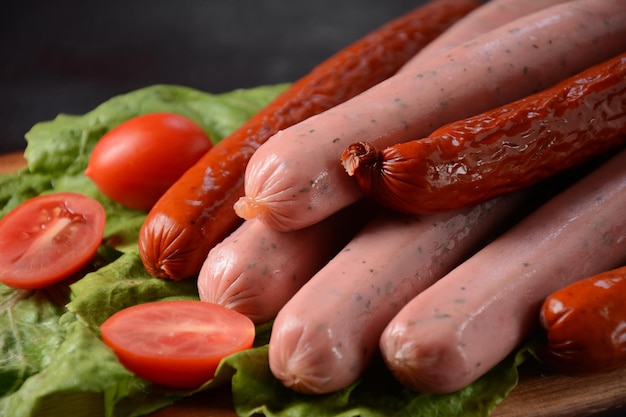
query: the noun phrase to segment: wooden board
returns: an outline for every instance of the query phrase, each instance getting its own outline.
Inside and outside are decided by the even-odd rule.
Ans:
[[[581,417],[612,410],[615,416],[626,415],[626,369],[600,375],[581,377],[570,377],[559,375],[545,375],[537,368],[527,367],[521,369],[520,383],[503,402],[496,407],[491,417]],[[221,389],[188,398],[154,413],[150,417],[237,417],[232,406],[229,389]],[[0,174],[11,172],[23,167],[26,162],[21,153],[0,155]]]
[[[26,162],[22,154],[23,153],[12,153],[10,154],[0,155],[0,174],[5,174],[17,170],[22,167],[25,166]]]

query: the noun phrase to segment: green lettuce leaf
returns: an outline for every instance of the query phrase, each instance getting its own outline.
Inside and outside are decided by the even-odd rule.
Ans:
[[[502,401],[517,384],[519,378],[517,367],[529,357],[528,349],[524,348],[512,355],[470,386],[451,394],[430,394],[413,392],[405,389],[397,382],[386,368],[380,358],[376,359],[363,377],[346,389],[331,394],[319,395],[308,395],[295,392],[286,388],[272,376],[268,365],[267,345],[232,355],[223,362],[222,367],[231,367],[234,371],[232,382],[233,399],[237,414],[243,417],[251,417],[261,415],[268,417],[305,417],[309,416],[324,417],[392,417],[396,416],[429,417],[449,417],[453,416],[476,417],[487,417],[498,403]]]
[[[48,365],[50,361],[49,353],[57,349],[63,340],[63,332],[58,323],[60,315],[64,312],[63,304],[64,296],[59,303],[56,294],[15,290],[0,285],[0,397],[17,390],[30,376],[35,374]]]
[[[173,298],[198,298],[195,279],[177,282],[153,278],[144,269],[137,251],[138,230],[145,219],[145,213],[123,207],[103,196],[83,173],[93,146],[104,133],[121,122],[137,115],[157,111],[177,112],[198,121],[216,143],[234,130],[284,89],[286,85],[267,86],[215,95],[179,86],[157,85],[112,98],[85,115],[60,115],[53,120],[37,124],[27,134],[27,167],[15,173],[0,176],[0,218],[26,199],[45,193],[68,190],[89,194],[102,203],[107,215],[105,242],[92,262],[74,277],[44,290],[20,291],[0,285],[0,416],[24,417],[39,416],[129,417],[145,415],[191,395],[198,396],[215,387],[230,384],[236,411],[242,417],[261,415],[268,417],[343,416],[377,417],[382,416],[447,417],[460,415],[472,417],[487,416],[518,382],[517,368],[529,355],[530,349],[524,347],[472,385],[453,394],[437,395],[414,393],[401,388],[378,359],[361,379],[349,387],[333,394],[312,396],[297,393],[284,387],[270,372],[267,353],[271,322],[258,327],[255,348],[224,358],[215,377],[197,391],[169,391],[138,378],[125,369],[100,338],[99,325],[111,315],[130,305]]]
[[[138,232],[145,219],[146,213],[125,207],[102,195],[88,177],[83,174],[94,146],[102,135],[123,121],[144,113],[163,111],[178,113],[194,120],[207,132],[215,144],[238,127],[272,99],[286,88],[287,83],[273,86],[264,86],[214,95],[181,86],[155,85],[114,97],[84,115],[72,115],[60,114],[54,120],[37,123],[26,134],[27,146],[25,152],[28,166],[19,172],[0,177],[0,217],[28,198],[45,193],[63,191],[77,191],[95,198],[104,206],[107,216],[105,238],[121,250],[136,250]]]
[[[213,95],[182,86],[160,85],[152,86],[115,97],[105,102],[87,114],[78,116],[61,114],[51,121],[38,123],[25,135],[28,143],[25,154],[31,172],[37,172],[55,177],[60,173],[72,176],[81,173],[86,168],[91,151],[101,136],[113,127],[126,120],[141,114],[163,111],[173,112],[189,117],[203,127],[215,143],[234,130],[255,113],[287,85],[264,86],[246,90],[237,90],[228,93]]]
[[[152,277],[144,268],[138,253],[132,252],[123,255],[114,262],[86,275],[82,279],[71,285],[71,300],[67,305],[67,310],[75,314],[83,323],[96,330],[106,319],[119,310],[141,303],[157,301],[169,298],[183,298],[198,299],[196,281],[192,279],[179,281],[166,280]]]
[[[160,111],[176,112],[192,118],[204,128],[215,143],[233,131],[288,86],[283,84],[215,95],[180,86],[156,85],[114,97],[85,115],[60,115],[53,120],[36,124],[26,135],[27,143],[25,154],[28,166],[17,172],[0,176],[0,218],[26,199],[42,194],[69,190],[92,196],[104,206],[107,217],[104,243],[91,263],[75,276],[59,284],[38,291],[19,291],[0,285],[0,415],[16,417],[39,416],[140,416],[162,407],[190,393],[165,392],[134,376],[122,367],[113,353],[100,339],[99,325],[114,312],[134,304],[171,298],[198,298],[195,280],[176,282],[152,278],[143,268],[137,252],[138,233],[146,214],[120,205],[100,194],[92,182],[83,175],[91,151],[100,137],[116,125],[139,114]]]

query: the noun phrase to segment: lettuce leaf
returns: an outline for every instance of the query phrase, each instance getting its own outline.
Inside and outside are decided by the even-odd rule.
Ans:
[[[502,401],[517,384],[519,377],[517,369],[529,356],[529,350],[524,348],[509,357],[477,381],[462,390],[449,394],[429,394],[412,392],[402,387],[385,367],[382,359],[377,358],[362,378],[347,388],[332,394],[318,395],[308,395],[295,392],[286,388],[271,375],[268,362],[268,347],[267,345],[239,353],[225,359],[222,366],[233,368],[232,387],[234,404],[238,415],[244,417],[251,417],[261,415],[268,417],[307,417],[313,415],[317,417],[399,417],[403,416],[422,417],[450,417],[454,416],[475,417],[484,417],[489,415],[498,403]]]
[[[48,416],[79,416],[128,417],[145,415],[191,395],[199,396],[217,386],[230,385],[236,412],[243,417],[262,415],[267,417],[348,416],[376,417],[384,416],[447,417],[460,415],[472,417],[488,416],[498,402],[502,401],[518,382],[517,368],[529,355],[530,349],[523,348],[469,387],[449,395],[434,395],[411,392],[400,387],[379,358],[361,379],[349,387],[333,394],[313,396],[296,393],[282,386],[269,371],[267,351],[271,323],[258,327],[255,348],[235,354],[223,360],[214,379],[195,392],[168,391],[135,377],[120,364],[114,354],[100,339],[99,325],[116,311],[138,303],[175,298],[198,298],[195,279],[177,282],[153,278],[145,271],[138,255],[137,238],[145,213],[126,208],[101,195],[83,173],[93,146],[104,133],[124,120],[146,112],[169,111],[186,115],[200,124],[216,143],[234,130],[285,88],[285,84],[214,95],[180,86],[156,85],[114,97],[85,115],[60,115],[53,120],[37,124],[27,134],[27,167],[16,173],[0,176],[0,218],[24,200],[40,194],[70,190],[90,195],[102,203],[107,215],[105,242],[92,262],[75,277],[44,290],[20,291],[0,285],[0,415],[13,417]]]
[[[215,143],[234,130],[288,86],[283,84],[213,95],[182,86],[156,85],[114,97],[84,115],[59,115],[54,120],[38,123],[26,134],[27,146],[25,153],[28,166],[18,172],[0,176],[0,218],[27,199],[40,194],[69,190],[91,195],[103,204],[107,217],[105,242],[115,243],[115,248],[103,244],[92,263],[74,277],[49,288],[35,291],[19,291],[0,285],[0,415],[16,417],[45,415],[54,416],[123,416],[144,415],[189,394],[165,392],[137,378],[120,365],[115,356],[100,340],[99,325],[114,312],[133,304],[170,298],[198,298],[196,283],[192,280],[176,282],[152,278],[143,268],[137,252],[138,231],[145,218],[145,213],[124,207],[101,195],[91,181],[83,175],[91,151],[100,137],[119,123],[140,114],[159,111],[175,112],[192,118],[204,128]]]

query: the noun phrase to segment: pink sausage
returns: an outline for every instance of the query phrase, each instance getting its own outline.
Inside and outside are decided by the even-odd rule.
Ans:
[[[542,302],[551,293],[575,281],[618,266],[626,260],[626,150],[550,200],[412,300],[391,320],[381,336],[380,345],[384,360],[397,379],[413,390],[438,393],[446,393],[458,390],[473,382],[510,354],[538,325],[538,316]]]
[[[200,273],[198,284],[201,299],[225,305],[245,314],[256,322],[272,319],[282,304],[320,267],[319,262],[328,255],[326,249],[335,247],[333,234],[322,231],[316,232],[312,229],[319,227],[329,229],[330,225],[313,225],[306,229],[306,235],[280,235],[255,219],[242,224],[241,228],[211,251]],[[566,0],[492,0],[469,14],[421,50],[403,70],[407,70],[429,58],[467,40],[516,18]],[[287,248],[281,252],[274,250],[273,246]],[[311,243],[303,247],[305,240]],[[273,271],[270,275],[261,271]]]
[[[566,2],[571,0],[490,0],[462,18],[419,51],[416,56],[404,65],[399,71],[411,71],[414,67],[439,54],[447,51],[478,36],[521,17],[557,4]]]
[[[305,393],[329,393],[345,387],[355,381],[367,367],[378,348],[379,337],[388,322],[410,299],[430,285],[468,256],[496,232],[519,205],[522,194],[516,194],[459,211],[419,218],[390,212],[384,213],[368,224],[348,245],[305,285],[280,311],[274,323],[269,348],[270,369],[286,386]]]
[[[425,61],[410,70],[402,71],[354,98],[276,134],[257,150],[247,166],[245,178],[245,195],[235,205],[236,214],[244,218],[258,218],[276,230],[293,230],[312,225],[363,196],[355,181],[344,172],[340,162],[341,153],[348,145],[357,141],[367,141],[381,148],[427,135],[442,125],[507,103],[543,89],[565,78],[616,55],[626,49],[626,8],[621,0],[571,0],[522,17]]]
[[[289,297],[321,267],[320,262],[328,256],[329,250],[342,241],[329,231],[334,223],[325,221],[304,229],[302,234],[286,234],[277,233],[256,219],[244,223],[241,228],[211,251],[200,273],[198,284],[201,299],[228,306],[246,315],[257,323],[272,319]],[[427,59],[469,39],[519,17],[567,0],[492,0],[472,12],[422,49],[403,70],[407,70]],[[317,227],[325,230],[314,231]]]
[[[262,323],[273,319],[285,303],[354,236],[372,215],[373,210],[363,201],[347,208],[313,226],[287,233],[275,231],[256,219],[245,221],[239,228],[210,251],[200,271],[198,279],[198,289],[201,300],[216,303],[230,308],[247,316],[256,323]]]

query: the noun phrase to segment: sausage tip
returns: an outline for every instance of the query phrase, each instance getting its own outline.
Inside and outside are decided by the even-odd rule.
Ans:
[[[243,219],[248,220],[252,219],[260,215],[263,210],[263,205],[261,204],[253,198],[248,196],[242,196],[235,202],[233,207],[236,214]]]
[[[425,337],[417,340],[407,338],[403,331],[394,328],[386,329],[385,335],[381,339],[381,348],[384,353],[384,360],[389,370],[400,383],[409,389],[422,392],[441,394],[450,393],[462,388],[464,383],[459,376],[465,373],[467,366],[462,355],[451,346],[438,346],[427,341]],[[458,372],[454,373],[446,372],[447,364]]]
[[[380,152],[372,145],[366,142],[356,142],[345,149],[341,156],[341,162],[348,175],[353,176],[361,167],[366,168],[371,168],[377,165],[381,158]]]

